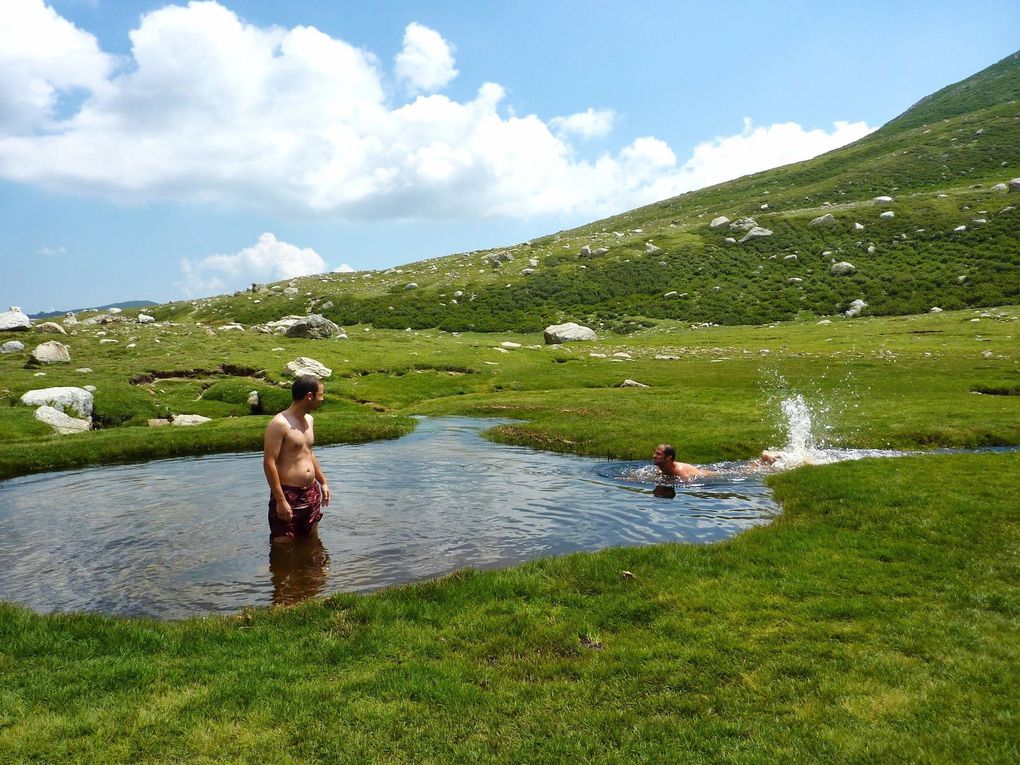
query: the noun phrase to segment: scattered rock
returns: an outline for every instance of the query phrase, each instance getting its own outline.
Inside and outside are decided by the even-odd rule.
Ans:
[[[831,213],[827,213],[812,220],[810,224],[812,226],[818,226],[833,227],[837,225],[837,221]]]
[[[520,348],[521,344],[509,341],[503,341],[500,345],[504,348],[513,349]]]
[[[37,408],[34,415],[36,419],[50,426],[56,434],[64,435],[84,432],[91,429],[91,420],[74,418],[53,407],[44,405]]]
[[[295,287],[287,287],[283,289],[283,295],[286,296],[291,297],[295,296],[299,294],[299,290]]]
[[[956,233],[965,232],[967,229],[966,225],[961,225],[953,229],[954,233]]]
[[[651,242],[646,242],[645,249],[646,254],[656,254],[662,252],[662,249]]]
[[[849,307],[844,313],[844,315],[851,318],[857,316],[867,307],[867,303],[861,299],[857,299],[852,302]]]
[[[320,311],[327,311],[333,309],[334,305],[332,301],[328,300],[318,307]]]
[[[852,264],[843,260],[842,262],[834,263],[830,268],[830,272],[832,275],[843,276],[852,274],[856,271],[856,267]]]
[[[786,261],[794,261],[792,262],[798,261],[798,256],[795,254],[790,254],[785,256],[784,256],[783,260]]]
[[[752,239],[766,237],[773,235],[773,232],[769,229],[761,227],[755,226],[748,231],[740,241],[741,244]]]
[[[710,228],[715,229],[730,223],[730,219],[725,216],[720,216],[713,219],[710,223]]]
[[[70,326],[76,325],[78,322],[76,315],[72,312],[66,312],[63,321],[64,324]]]
[[[895,213],[892,211],[885,211],[880,214],[879,218],[887,220],[895,218]]]
[[[167,426],[171,424],[171,420],[166,418],[152,418],[147,420],[148,427],[160,427]]]
[[[884,195],[873,197],[873,202],[877,205],[886,205],[894,202],[894,198],[892,196]]]
[[[285,365],[283,369],[283,373],[295,378],[304,375],[311,375],[321,380],[328,379],[332,374],[332,370],[321,363],[309,357],[298,357]]]
[[[861,231],[865,229],[864,225],[856,221],[853,225],[853,229],[856,231]]]
[[[294,338],[325,339],[336,337],[343,339],[347,338],[346,332],[335,323],[319,314],[311,314],[292,323],[285,331],[285,336]]]
[[[94,401],[92,393],[81,388],[68,386],[31,390],[23,394],[20,400],[21,404],[29,406],[50,406],[66,412],[73,413],[82,419],[90,417],[93,411]]]
[[[727,244],[736,244],[736,239],[732,237],[726,237],[723,241]]]
[[[937,307],[932,307],[929,311],[929,313],[934,314],[940,313],[944,311],[941,308],[936,306]]]
[[[992,186],[991,190],[995,192],[1004,193],[1009,191],[1009,186],[1005,183],[999,183]]]
[[[831,320],[827,319],[823,319],[816,323],[819,325],[829,325],[831,324]]]
[[[45,322],[35,325],[35,330],[46,333],[66,335],[67,333],[63,326],[54,322]]]
[[[756,222],[752,217],[742,217],[729,224],[729,229],[736,231],[748,231],[758,226]]]
[[[676,291],[670,291],[664,294],[664,299],[674,299],[679,297],[679,293]]]
[[[630,360],[632,359],[631,354],[626,352],[617,352],[613,354],[614,359],[615,358]]]
[[[876,250],[875,244],[874,246],[873,244],[868,246],[866,252],[869,254],[875,254]]]
[[[622,388],[646,388],[651,387],[647,385],[631,379],[625,379],[615,387]]]
[[[956,282],[959,284],[963,284],[967,282],[969,279],[968,275],[961,275],[956,278]]]
[[[1020,192],[1020,178],[1013,178],[1008,183],[1008,188],[1009,192]]]
[[[577,257],[586,258],[592,258],[592,250],[590,245],[585,245],[581,247]]]
[[[43,364],[60,363],[69,363],[71,359],[68,347],[57,341],[49,341],[39,345],[32,351],[27,366],[38,366]]]
[[[23,351],[25,346],[20,341],[12,340],[3,343],[0,347],[0,354],[4,354]]]
[[[28,330],[32,326],[30,318],[16,306],[11,306],[8,311],[0,313],[0,331],[17,331]]]
[[[252,414],[263,414],[263,409],[260,394],[256,389],[249,392],[247,399],[247,403],[249,410]]]
[[[211,421],[211,418],[200,415],[192,414],[181,414],[172,416],[171,423],[174,426],[181,426],[183,427],[199,425]]]
[[[547,345],[560,344],[566,342],[575,341],[596,340],[597,336],[593,329],[571,322],[558,325],[551,325],[545,328],[544,333],[544,340]]]
[[[150,324],[155,323],[155,319],[151,316],[144,313],[139,313],[137,320],[139,324]]]
[[[405,285],[404,289],[410,291],[408,290],[413,290],[418,288],[419,284],[412,282],[410,282]]]
[[[679,356],[667,354],[657,354],[654,358],[657,360],[679,360]]]

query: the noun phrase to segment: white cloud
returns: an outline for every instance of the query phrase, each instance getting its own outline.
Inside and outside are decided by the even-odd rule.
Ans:
[[[29,92],[41,82],[36,108],[21,107],[16,121],[0,122],[0,178],[67,192],[95,194],[122,201],[180,200],[338,217],[351,220],[489,216],[604,216],[711,183],[815,155],[860,137],[870,129],[862,123],[837,123],[832,131],[804,129],[793,123],[754,127],[748,120],[740,133],[701,143],[682,165],[668,143],[651,136],[638,138],[617,152],[585,159],[570,140],[606,134],[616,117],[608,108],[543,121],[536,115],[515,115],[500,84],[484,83],[473,98],[461,101],[436,93],[418,95],[406,103],[390,103],[384,83],[386,78],[375,55],[310,27],[256,28],[217,2],[191,2],[186,6],[168,6],[144,15],[131,36],[130,60],[118,73],[94,41],[35,0],[1,0],[0,30],[9,30],[14,8],[21,27],[43,30],[30,36],[44,51],[26,70],[8,62],[29,60],[17,34],[0,31],[0,94]],[[412,23],[396,63],[396,76],[418,90],[433,91],[456,75],[450,45],[431,29]],[[87,97],[72,115],[54,116],[58,96],[73,88],[87,88]],[[226,279],[226,273],[204,268],[201,261],[189,264],[185,281]]]
[[[355,269],[346,263],[342,263],[341,265],[331,270],[334,273],[350,273],[355,271]]]
[[[178,284],[188,296],[205,295],[245,288],[254,282],[269,282],[301,276],[326,272],[327,266],[321,256],[310,248],[301,248],[279,240],[271,233],[263,233],[256,244],[233,254],[214,254],[196,261],[184,258],[181,262],[183,281]]]
[[[36,256],[46,257],[62,255],[66,254],[66,248],[63,246],[54,246],[44,245],[34,252]]]
[[[610,109],[604,109],[596,110],[590,107],[584,112],[577,113],[564,117],[555,117],[549,121],[552,128],[561,134],[572,134],[587,139],[606,136],[612,131],[616,113]]]
[[[96,91],[103,88],[113,67],[114,58],[101,51],[95,37],[77,28],[39,0],[4,0],[0,9],[0,135],[15,130],[28,130],[49,126],[60,93],[81,89]]]
[[[791,122],[755,127],[750,119],[745,117],[742,133],[718,138],[697,145],[682,169],[688,188],[700,188],[744,175],[810,158],[860,139],[875,129],[862,122],[836,122],[831,133],[821,129],[806,130],[798,124]]]
[[[445,86],[457,76],[458,72],[454,66],[453,47],[439,33],[418,23],[411,23],[406,27],[403,42],[403,48],[395,58],[395,73],[398,79],[404,83],[411,92],[428,92],[437,90]]]

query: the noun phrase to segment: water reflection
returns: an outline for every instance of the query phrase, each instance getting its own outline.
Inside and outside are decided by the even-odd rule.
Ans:
[[[328,580],[329,554],[318,535],[314,534],[290,542],[270,544],[269,567],[273,589],[272,601],[273,605],[290,605],[317,596],[323,592]]]

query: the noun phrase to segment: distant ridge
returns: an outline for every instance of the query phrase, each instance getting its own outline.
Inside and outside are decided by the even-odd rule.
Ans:
[[[159,305],[159,304],[153,301],[145,300],[134,300],[108,304],[101,306],[85,308],[76,308],[29,314],[30,319],[45,319],[64,315],[69,312],[77,313],[83,311],[95,310],[100,311],[112,308],[128,309],[149,307]]]

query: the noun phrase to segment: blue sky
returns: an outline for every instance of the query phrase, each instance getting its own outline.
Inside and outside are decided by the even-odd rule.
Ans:
[[[139,299],[162,301],[233,291],[250,283],[330,270],[382,268],[460,251],[507,245],[740,175],[815,155],[863,136],[928,94],[994,63],[1019,48],[1020,4],[1014,0],[864,2],[535,2],[491,3],[220,0],[177,4],[145,0],[0,0],[0,152],[1,310],[12,304],[33,312]]]

